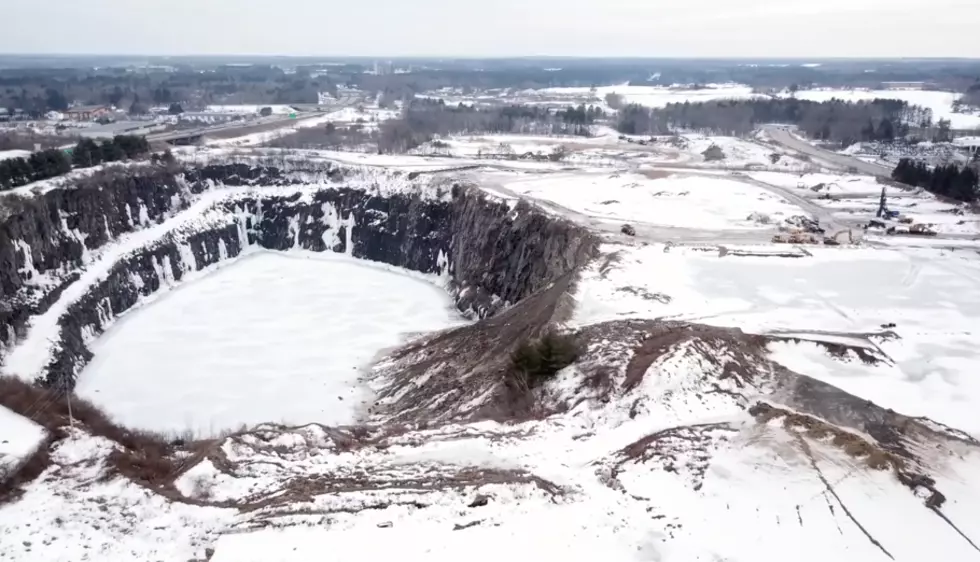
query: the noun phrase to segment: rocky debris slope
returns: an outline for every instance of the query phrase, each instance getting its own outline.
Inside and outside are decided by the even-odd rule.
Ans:
[[[112,560],[126,552],[144,559],[305,560],[326,548],[376,561],[398,554],[442,559],[559,552],[576,561],[606,553],[625,560],[778,559],[797,547],[799,560],[919,559],[930,554],[956,560],[980,559],[972,543],[977,534],[976,445],[969,437],[927,421],[909,419],[869,404],[854,409],[856,398],[780,367],[766,358],[764,339],[734,330],[680,323],[638,321],[605,323],[583,328],[577,335],[586,350],[580,360],[534,392],[535,418],[519,422],[476,421],[477,414],[441,412],[439,403],[427,407],[444,421],[391,422],[389,412],[364,426],[344,427],[263,425],[208,442],[171,444],[171,461],[156,468],[144,455],[79,428],[52,445],[52,464],[16,502],[0,510],[0,528],[9,529],[12,559],[69,560],[87,545]],[[835,423],[821,418],[812,403],[835,403]],[[97,545],[81,530],[94,528],[119,539]],[[66,520],[76,530],[75,541],[64,541]],[[14,521],[38,521],[30,529]]]

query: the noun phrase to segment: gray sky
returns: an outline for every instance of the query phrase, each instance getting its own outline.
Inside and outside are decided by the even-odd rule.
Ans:
[[[474,2],[441,0],[173,0],[148,2],[128,0],[1,0],[0,53],[352,55],[383,56],[512,56],[535,55],[705,57],[980,57],[980,0],[487,0]]]

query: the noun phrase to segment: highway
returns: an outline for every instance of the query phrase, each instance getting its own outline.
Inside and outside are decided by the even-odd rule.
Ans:
[[[241,121],[215,125],[185,129],[168,131],[147,135],[146,139],[150,142],[162,141],[167,142],[188,138],[200,137],[212,133],[238,130],[242,130],[244,134],[249,129],[267,125],[278,122],[285,124],[291,121],[295,122],[298,119],[292,119],[278,115],[277,116],[257,119],[252,121]],[[311,116],[320,114],[311,114]]]
[[[860,160],[849,156],[828,151],[817,147],[802,140],[795,136],[785,127],[773,125],[765,125],[761,128],[767,132],[774,142],[787,148],[804,154],[845,170],[853,168],[862,173],[885,178],[891,178],[892,169]]]
[[[306,119],[321,116],[355,104],[358,100],[352,97],[346,97],[338,100],[334,103],[327,106],[321,106],[318,111],[298,114],[296,118],[291,118],[280,114],[247,121],[239,121],[180,130],[175,130],[147,135],[146,139],[150,142],[167,142],[204,136],[218,132],[241,131],[242,135],[248,134],[251,129],[261,128],[266,129],[271,125],[277,124],[285,125]]]

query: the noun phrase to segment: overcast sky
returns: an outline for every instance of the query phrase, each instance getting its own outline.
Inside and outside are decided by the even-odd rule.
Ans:
[[[152,2],[125,0],[1,0],[0,53],[346,55],[389,56],[515,56],[538,55],[696,57],[980,57],[980,0],[365,0],[167,0]]]

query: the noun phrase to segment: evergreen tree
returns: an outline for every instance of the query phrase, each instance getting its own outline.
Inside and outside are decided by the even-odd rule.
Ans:
[[[94,166],[102,162],[102,155],[100,147],[91,139],[82,139],[77,144],[73,151],[72,158],[73,165],[77,168],[86,168]]]
[[[125,159],[127,156],[124,150],[112,140],[106,139],[101,144],[101,153],[105,162],[113,162]]]

